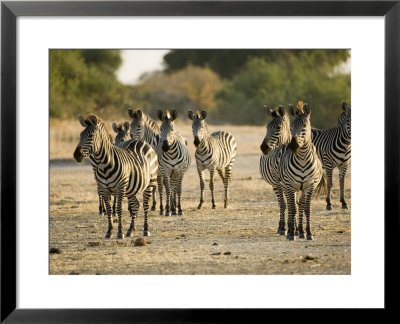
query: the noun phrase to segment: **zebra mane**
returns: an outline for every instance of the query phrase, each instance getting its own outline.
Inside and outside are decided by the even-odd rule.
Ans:
[[[106,135],[110,140],[113,144],[113,138],[106,125],[102,119],[98,116],[94,114],[88,114],[85,118],[84,120],[87,125],[92,125],[91,120],[91,118],[92,116],[96,118],[97,120],[97,124],[100,126],[102,126],[102,128],[104,131]]]
[[[304,104],[303,101],[300,100],[297,104],[296,108],[297,110],[300,114],[304,114],[304,112],[303,108]]]

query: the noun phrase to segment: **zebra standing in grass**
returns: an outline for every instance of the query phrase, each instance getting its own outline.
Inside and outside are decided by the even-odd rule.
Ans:
[[[321,190],[325,189],[326,184],[321,162],[311,141],[311,125],[310,120],[311,110],[307,104],[304,104],[300,101],[297,106],[296,111],[292,105],[289,109],[290,114],[295,117],[291,126],[291,133],[292,137],[291,142],[287,145],[287,149],[282,156],[280,164],[280,175],[282,187],[284,191],[288,205],[288,212],[289,216],[288,225],[288,240],[295,240],[295,216],[297,212],[296,192],[300,190],[301,194],[299,202],[299,222],[298,224],[299,238],[305,238],[303,227],[303,212],[305,213],[307,222],[306,226],[307,240],[313,240],[310,225],[310,207],[313,194],[318,194]]]
[[[278,229],[278,233],[281,235],[286,235],[285,222],[286,203],[280,177],[280,163],[282,156],[291,140],[290,123],[290,119],[289,115],[283,106],[280,105],[273,110],[271,110],[266,106],[263,108],[268,117],[273,119],[267,124],[267,131],[263,141],[260,147],[263,154],[260,158],[260,172],[264,180],[271,185],[276,195],[280,209],[280,217]],[[288,108],[293,108],[291,104]]]
[[[342,102],[342,112],[339,118],[337,126],[326,130],[312,129],[312,141],[315,146],[326,173],[328,190],[326,200],[327,205],[326,210],[332,210],[332,207],[330,194],[332,186],[332,174],[334,168],[338,167],[339,171],[340,195],[340,201],[342,204],[342,209],[349,209],[344,197],[344,186],[345,176],[350,162],[351,154],[351,108],[344,102]]]
[[[132,110],[134,109],[129,108],[128,113],[132,120],[130,127],[131,131],[130,132],[131,138],[134,140],[142,140],[148,143],[156,150],[159,141],[159,137],[160,129],[157,123],[149,116],[143,112],[139,109]],[[163,205],[163,180],[162,175],[159,170],[157,176],[157,180],[160,202],[160,215],[163,215],[164,208]],[[156,201],[155,194],[156,188],[154,188],[153,195],[153,203],[151,208],[152,212],[156,210]]]
[[[200,202],[197,209],[201,209],[204,202],[204,189],[203,170],[208,169],[210,173],[210,186],[212,202],[212,209],[216,208],[214,196],[214,172],[217,171],[223,181],[224,187],[224,208],[228,208],[228,187],[231,180],[232,167],[236,156],[236,142],[233,136],[228,132],[222,131],[218,131],[210,134],[207,123],[205,121],[207,115],[206,111],[197,111],[196,115],[192,111],[188,111],[188,117],[193,121],[192,128],[196,150],[195,154],[197,169],[200,180],[200,188],[201,192],[200,197]]]
[[[95,115],[91,114],[84,119],[80,114],[78,118],[81,124],[84,128],[80,135],[80,141],[74,153],[74,157],[77,162],[81,162],[84,158],[89,157],[92,163],[97,184],[100,189],[100,193],[106,205],[108,220],[108,230],[105,238],[110,238],[113,230],[110,201],[111,195],[116,195],[117,201],[118,229],[118,238],[123,239],[121,216],[122,214],[122,202],[124,197],[127,197],[131,212],[131,223],[126,235],[129,237],[135,228],[135,221],[139,208],[138,194],[143,193],[144,221],[144,236],[149,236],[148,223],[149,199],[154,186],[156,185],[156,177],[158,166],[157,155],[150,145],[142,141],[129,141],[124,148],[117,147],[113,144],[103,121]]]
[[[159,109],[157,112],[157,117],[162,121],[157,148],[157,152],[159,160],[159,168],[162,174],[167,195],[166,202],[165,216],[169,216],[171,207],[172,215],[176,215],[176,207],[178,210],[178,215],[184,215],[181,206],[182,183],[183,177],[191,163],[191,159],[186,140],[175,130],[174,120],[177,118],[177,111],[173,109],[170,113],[167,109],[164,113]]]

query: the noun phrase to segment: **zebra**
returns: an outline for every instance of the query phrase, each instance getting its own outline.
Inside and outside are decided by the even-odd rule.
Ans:
[[[318,194],[326,188],[326,181],[321,162],[317,155],[315,147],[311,140],[311,125],[310,120],[311,110],[308,104],[300,101],[297,106],[296,111],[292,105],[289,109],[290,114],[295,117],[291,125],[291,132],[292,138],[281,158],[280,165],[280,180],[288,205],[288,212],[289,216],[288,225],[288,233],[287,238],[290,240],[295,240],[295,216],[297,212],[296,192],[300,190],[301,194],[299,201],[299,222],[298,224],[299,238],[305,238],[303,227],[303,212],[306,216],[306,236],[307,240],[313,240],[310,224],[310,207],[313,194]]]
[[[119,146],[125,141],[129,140],[130,136],[128,131],[129,129],[129,122],[124,122],[126,123],[121,123],[117,125],[116,123],[112,123],[112,127],[115,133],[117,133],[116,137],[115,138],[114,145]],[[98,187],[99,205],[99,215],[103,215],[103,213],[106,214],[106,209],[100,193],[100,189]],[[112,210],[113,216],[115,216],[116,198],[114,195],[114,200]],[[93,167],[97,167],[94,164]]]
[[[326,210],[332,210],[331,198],[332,178],[333,169],[337,167],[339,170],[340,198],[340,202],[342,203],[342,209],[349,209],[344,197],[344,185],[345,177],[351,158],[351,109],[345,102],[341,102],[342,112],[339,117],[337,126],[326,130],[312,129],[312,141],[315,146],[326,173],[328,190],[326,200],[327,205]]]
[[[159,138],[160,129],[156,121],[146,114],[139,109],[132,110],[134,109],[129,108],[128,113],[132,120],[130,127],[130,135],[133,140],[141,140],[145,141],[150,144],[155,151],[158,144]],[[162,175],[159,170],[157,176],[157,180],[160,202],[160,210],[159,214],[162,215],[164,214],[163,200],[163,180]],[[156,201],[155,194],[156,187],[152,193],[153,199],[153,203],[151,208],[152,212],[156,210]]]
[[[165,216],[170,216],[170,207],[171,209],[172,215],[176,215],[176,208],[178,208],[178,215],[184,215],[181,206],[182,182],[184,175],[187,171],[191,163],[191,157],[187,146],[187,142],[180,133],[175,130],[174,120],[177,118],[177,111],[173,109],[170,113],[167,109],[164,114],[162,110],[157,110],[157,116],[162,122],[160,129],[160,133],[158,137],[157,151],[159,162],[159,168],[162,174],[166,191],[166,199]]]
[[[92,163],[97,184],[100,189],[100,193],[106,205],[108,220],[108,230],[105,237],[110,238],[112,234],[113,225],[112,225],[110,201],[111,195],[116,195],[117,199],[118,231],[118,239],[123,239],[121,218],[122,212],[122,202],[124,197],[128,197],[128,201],[131,211],[131,223],[126,236],[131,237],[132,233],[135,229],[135,221],[139,208],[138,194],[143,193],[144,221],[144,236],[149,236],[148,222],[149,200],[153,188],[156,184],[156,177],[158,166],[158,162],[156,152],[152,149],[150,145],[142,141],[129,141],[124,148],[114,146],[104,123],[98,116],[91,114],[84,118],[78,114],[78,120],[84,129],[80,135],[80,140],[73,155],[77,162],[82,162],[85,158],[89,157]]]
[[[188,111],[188,117],[192,122],[192,128],[194,139],[194,144],[196,147],[195,156],[198,174],[200,179],[200,202],[197,209],[201,209],[204,202],[204,189],[205,185],[203,177],[203,170],[208,169],[210,173],[210,185],[212,204],[212,209],[216,209],[214,194],[214,172],[217,171],[223,181],[224,187],[224,208],[228,208],[228,187],[231,181],[232,168],[236,155],[236,141],[231,133],[224,131],[218,131],[210,134],[206,121],[207,113],[206,111],[197,111],[195,115],[192,111]]]
[[[260,158],[259,170],[263,179],[272,186],[274,192],[277,198],[280,210],[280,218],[277,232],[281,235],[286,235],[285,224],[285,220],[286,202],[282,186],[280,180],[280,161],[282,156],[291,140],[290,123],[290,118],[285,108],[281,105],[280,105],[272,110],[265,106],[264,105],[264,110],[268,117],[273,119],[267,124],[267,131],[260,148],[263,153]],[[289,105],[289,109],[293,106]]]

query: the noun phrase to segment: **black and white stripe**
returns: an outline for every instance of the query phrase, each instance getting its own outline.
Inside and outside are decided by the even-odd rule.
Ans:
[[[126,235],[131,237],[135,226],[135,219],[139,209],[138,194],[143,193],[144,221],[144,235],[149,236],[148,223],[149,199],[154,186],[156,185],[156,177],[158,166],[157,155],[150,145],[142,141],[133,141],[125,142],[125,148],[114,146],[107,131],[103,121],[95,115],[91,114],[84,119],[81,115],[77,117],[84,128],[80,135],[80,141],[76,148],[74,155],[75,161],[81,162],[84,158],[89,157],[92,163],[97,184],[100,190],[100,193],[106,205],[108,220],[108,230],[105,238],[110,238],[112,233],[112,224],[110,200],[111,195],[116,195],[117,199],[118,231],[118,238],[123,238],[121,217],[122,213],[122,202],[124,197],[127,197],[132,214],[130,226]]]
[[[287,149],[286,145],[291,142],[290,122],[290,118],[284,107],[280,105],[273,110],[270,110],[266,105],[264,111],[271,120],[268,124],[266,134],[260,147],[263,154],[260,158],[260,163],[259,168],[261,175],[265,181],[271,185],[277,197],[280,210],[280,217],[278,229],[278,233],[282,235],[286,235],[285,222],[286,200],[284,195],[280,177],[280,161],[283,154]]]
[[[140,109],[134,109],[129,108],[128,113],[132,120],[130,127],[130,135],[133,140],[142,140],[148,143],[156,150],[157,144],[156,136],[160,134],[160,129],[156,121],[153,120],[150,116],[146,114]],[[161,172],[159,171],[157,176],[157,180],[160,202],[160,215],[163,215],[163,180]],[[153,211],[157,210],[156,209],[156,187],[152,193],[153,201],[151,209]]]
[[[351,108],[344,102],[342,102],[342,112],[339,118],[337,126],[326,130],[312,129],[312,141],[315,146],[326,173],[328,190],[326,200],[327,205],[326,207],[328,211],[333,209],[331,202],[332,174],[335,167],[339,168],[340,200],[343,209],[349,209],[349,208],[344,196],[344,188],[345,176],[349,166],[351,157]]]
[[[299,103],[296,110],[292,105],[289,109],[290,114],[295,116],[291,126],[291,132],[292,138],[281,158],[280,169],[280,175],[282,187],[285,194],[288,205],[288,212],[289,216],[288,225],[288,240],[295,240],[295,218],[297,211],[296,192],[300,191],[301,195],[299,201],[299,225],[298,223],[299,238],[307,237],[308,241],[313,239],[310,224],[310,216],[311,212],[310,207],[313,194],[317,194],[324,189],[326,184],[321,162],[311,141],[311,128],[310,117],[311,111],[308,104]],[[305,236],[303,228],[303,212],[306,216],[306,230],[307,236]]]
[[[210,185],[212,204],[212,209],[216,208],[214,196],[214,174],[216,170],[223,181],[224,187],[224,208],[228,208],[229,198],[228,187],[231,180],[232,169],[236,154],[236,142],[233,136],[229,132],[223,131],[218,131],[210,134],[207,123],[205,121],[207,115],[206,111],[197,111],[196,115],[192,111],[188,111],[188,116],[192,121],[192,128],[194,139],[194,144],[196,147],[195,156],[197,168],[200,180],[200,202],[197,209],[201,209],[204,202],[204,189],[205,185],[203,177],[203,170],[208,169],[210,173]]]
[[[176,207],[178,210],[178,215],[184,215],[181,206],[182,184],[183,176],[187,171],[191,163],[191,159],[187,145],[187,141],[175,129],[174,121],[177,116],[176,110],[162,112],[161,110],[157,110],[157,116],[162,122],[160,129],[160,133],[156,140],[157,146],[157,151],[159,162],[159,168],[162,174],[167,196],[166,200],[165,215],[169,217],[171,208],[172,215],[176,215]]]

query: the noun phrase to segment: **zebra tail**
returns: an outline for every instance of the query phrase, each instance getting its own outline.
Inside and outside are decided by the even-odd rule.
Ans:
[[[323,172],[323,174],[319,183],[316,188],[314,192],[315,197],[326,196],[327,194],[327,178],[325,172]]]

